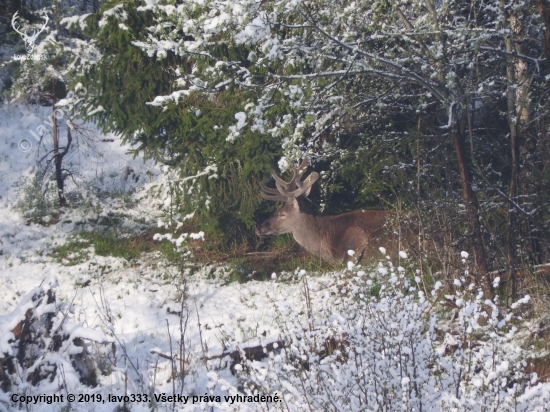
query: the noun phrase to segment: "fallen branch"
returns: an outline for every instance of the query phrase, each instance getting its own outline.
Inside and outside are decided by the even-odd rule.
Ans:
[[[235,361],[239,362],[242,360],[241,353],[244,353],[247,359],[253,359],[258,360],[262,359],[267,356],[267,353],[279,348],[285,347],[284,341],[279,340],[269,343],[265,345],[259,345],[250,347],[242,348],[238,348],[234,350],[228,351],[223,352],[222,354],[209,357],[205,360],[221,359],[228,356]]]

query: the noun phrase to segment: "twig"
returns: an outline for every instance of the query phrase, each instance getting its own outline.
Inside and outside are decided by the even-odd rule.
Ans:
[[[196,300],[194,301],[197,317],[198,322],[199,334],[200,342],[203,354],[203,359],[205,359],[205,365],[206,363],[206,358],[207,352],[204,345],[202,335],[202,330],[200,320],[200,318],[197,306]]]
[[[173,394],[175,394],[176,393],[175,388],[175,378],[176,374],[174,371],[174,359],[172,345],[172,341],[169,327],[169,323],[167,319],[166,320],[167,328],[169,340],[170,350],[171,369],[171,373],[172,377],[171,377],[173,389]],[[175,398],[172,403],[173,409],[174,411],[175,409]]]

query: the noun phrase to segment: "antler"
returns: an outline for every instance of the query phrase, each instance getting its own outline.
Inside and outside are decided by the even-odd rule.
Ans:
[[[262,190],[261,189],[260,194],[264,199],[274,201],[284,201],[288,200],[288,198],[279,193],[280,192],[276,189],[269,188],[266,186],[261,182],[260,181],[260,186]]]
[[[312,186],[319,178],[319,173],[313,172],[302,182],[300,178],[307,167],[308,163],[308,159],[304,158],[300,166],[293,166],[293,178],[288,182],[285,181],[273,171],[271,173],[275,180],[277,189],[270,188],[261,183],[260,186],[262,190],[260,193],[263,198],[267,200],[280,201],[287,201],[292,198],[297,198],[305,194],[307,195]]]
[[[33,38],[36,39],[41,32],[45,29],[49,21],[49,18],[47,14],[44,14],[43,16],[45,20],[45,21],[39,31],[38,29],[34,35],[33,33]]]
[[[305,181],[298,184],[298,189],[292,191],[288,191],[281,185],[277,181],[276,184],[277,188],[280,194],[285,196],[288,198],[297,198],[301,196],[305,193],[308,193],[312,186],[319,178],[319,174],[316,172],[312,172]]]
[[[11,24],[15,31],[22,36],[23,36],[24,40],[27,36],[26,33],[21,33],[23,32],[19,31],[17,25],[16,27],[16,23],[18,16],[18,11],[16,11],[12,18]]]
[[[286,182],[281,178],[273,171],[271,173],[276,182],[283,186],[286,190],[292,189],[294,185],[298,187],[301,183],[297,178],[304,172],[307,167],[308,163],[308,159],[304,158],[300,166],[292,166],[293,172],[293,176],[290,182]]]

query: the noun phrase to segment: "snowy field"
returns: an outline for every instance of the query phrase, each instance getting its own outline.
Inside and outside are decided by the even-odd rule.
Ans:
[[[144,253],[136,261],[96,255],[93,246],[83,248],[80,255],[57,259],[53,250],[76,239],[79,232],[99,229],[103,220],[116,215],[122,222],[121,238],[161,224],[171,201],[164,187],[172,177],[165,169],[133,157],[115,135],[103,136],[91,127],[76,139],[65,163],[76,179],[68,179],[67,194],[78,200],[79,207],[68,207],[54,220],[36,224],[24,217],[20,209],[26,183],[34,176],[36,159],[50,150],[38,144],[30,131],[37,131],[49,115],[48,108],[2,106],[0,118],[0,352],[15,359],[23,353],[32,354],[32,364],[13,363],[10,376],[0,376],[0,411],[113,411],[178,410],[182,411],[331,410],[549,410],[550,386],[522,370],[532,352],[518,348],[517,328],[507,326],[521,317],[501,312],[462,278],[454,282],[465,291],[453,297],[456,307],[456,325],[438,323],[435,303],[441,283],[437,282],[432,291],[425,291],[413,269],[392,266],[387,260],[374,269],[349,268],[341,273],[308,277],[302,270],[290,275],[291,281],[281,281],[281,274],[273,275],[271,281],[228,282],[230,268],[219,265],[197,266],[190,260],[182,266],[174,265],[159,252]],[[259,361],[234,360],[238,349],[284,342],[287,348]],[[373,278],[384,279],[383,287],[373,293]],[[475,349],[459,349],[461,342],[475,342]],[[278,402],[261,402],[260,396],[277,396]],[[31,318],[36,320],[28,331],[23,324]],[[35,341],[25,341],[26,333],[37,337]],[[515,307],[530,302],[525,296]],[[477,339],[486,332],[487,340]]]
[[[48,108],[3,106],[0,111],[0,315],[7,315],[14,311],[26,296],[41,285],[55,285],[56,301],[70,303],[67,325],[92,329],[85,332],[72,332],[116,343],[116,363],[109,375],[100,377],[99,387],[89,388],[68,377],[68,393],[86,393],[122,395],[129,393],[150,395],[153,385],[156,393],[173,393],[171,362],[161,355],[179,352],[176,343],[181,333],[180,322],[185,315],[186,324],[184,328],[186,359],[202,375],[192,374],[186,377],[184,391],[176,387],[176,393],[204,395],[210,391],[208,370],[219,369],[222,360],[205,360],[237,347],[275,341],[278,335],[266,304],[266,293],[281,293],[285,298],[300,303],[303,291],[293,285],[281,284],[275,288],[272,282],[224,283],[223,274],[228,271],[222,267],[203,267],[191,276],[185,276],[186,290],[182,292],[182,270],[166,261],[160,253],[145,254],[139,261],[131,263],[121,258],[97,256],[91,246],[87,251],[87,258],[75,265],[57,262],[51,251],[80,231],[93,229],[91,222],[111,213],[123,214],[128,227],[155,223],[162,214],[163,199],[156,199],[148,195],[148,189],[161,187],[166,178],[158,167],[126,153],[129,148],[121,144],[116,136],[102,136],[91,127],[87,140],[81,139],[65,161],[78,177],[77,185],[69,181],[68,192],[90,193],[90,187],[101,193],[128,193],[131,198],[130,209],[116,197],[102,196],[96,214],[68,207],[58,223],[47,225],[29,224],[15,206],[19,198],[22,178],[33,176],[39,147],[29,130],[36,131],[49,115]],[[0,317],[1,350],[7,351],[10,332],[20,320]],[[112,411],[119,403],[77,403],[72,404],[72,410],[99,410]],[[61,387],[63,382],[54,382],[46,387],[24,388],[25,395],[62,393],[54,387]],[[66,403],[50,405],[40,402],[29,409],[39,411],[60,410]],[[207,408],[208,402],[199,402],[193,406],[177,404],[181,410],[201,410]],[[34,144],[30,151],[24,152],[18,147],[22,138],[27,138]],[[238,382],[225,367],[220,372],[235,386]],[[148,402],[131,404],[132,410],[149,410]],[[158,409],[172,408],[172,403],[159,402]],[[0,393],[0,411],[6,408],[6,401]],[[187,295],[182,316],[181,293]],[[171,348],[169,330],[174,340]],[[130,167],[133,176],[126,176]],[[48,149],[40,146],[42,154]]]

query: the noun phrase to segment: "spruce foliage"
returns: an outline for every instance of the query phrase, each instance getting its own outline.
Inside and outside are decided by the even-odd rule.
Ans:
[[[228,126],[235,123],[235,113],[242,112],[254,92],[230,86],[218,94],[207,90],[189,90],[176,101],[160,108],[155,105],[155,96],[170,95],[176,88],[176,81],[183,71],[199,70],[205,64],[200,56],[178,56],[173,53],[150,55],[133,44],[145,37],[149,26],[153,24],[152,13],[137,10],[141,2],[123,2],[115,1],[107,4],[88,20],[89,33],[94,36],[103,58],[87,75],[94,91],[90,106],[98,108],[90,117],[106,131],[116,132],[134,146],[134,151],[177,170],[181,181],[173,188],[178,192],[178,207],[182,214],[198,212],[202,229],[219,238],[227,245],[250,239],[261,205],[257,183],[273,165],[280,152],[275,140],[265,133],[247,130],[234,139],[228,139]],[[243,59],[248,51],[238,47],[227,47],[222,44],[212,52],[228,59]],[[215,173],[203,174],[208,167],[214,167]]]

